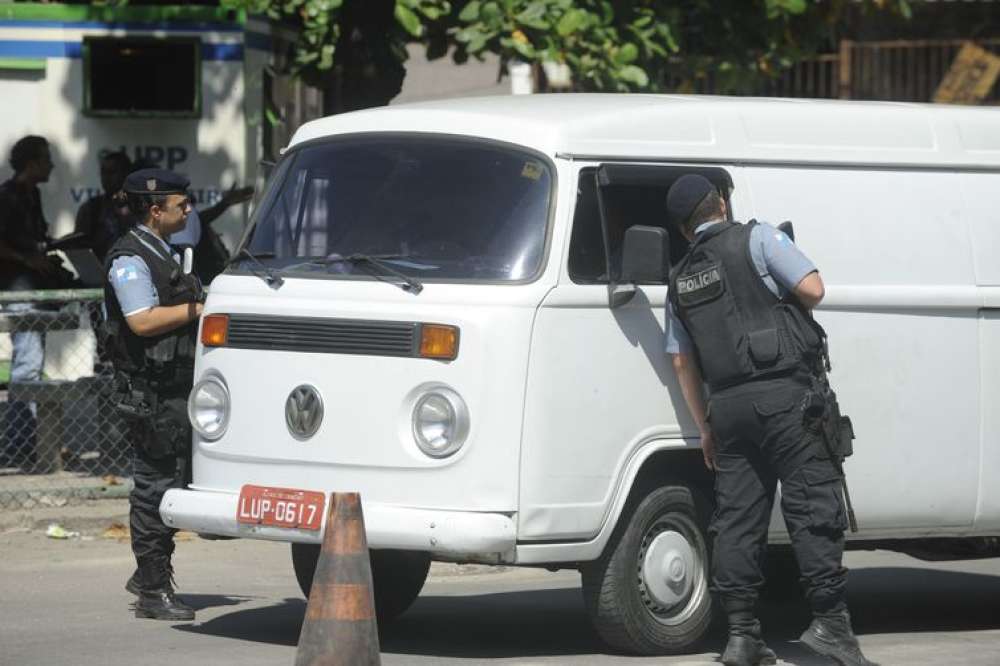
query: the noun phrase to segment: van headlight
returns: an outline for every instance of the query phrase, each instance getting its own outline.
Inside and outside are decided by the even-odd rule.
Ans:
[[[224,382],[217,376],[208,376],[197,383],[193,388],[189,396],[188,405],[188,414],[192,427],[202,437],[209,440],[216,440],[223,435],[227,428],[230,414],[230,394]]]
[[[469,431],[469,415],[467,406],[457,392],[445,387],[434,387],[419,398],[414,405],[412,420],[413,435],[419,449],[426,455],[436,458],[443,458],[453,455],[464,445]]]

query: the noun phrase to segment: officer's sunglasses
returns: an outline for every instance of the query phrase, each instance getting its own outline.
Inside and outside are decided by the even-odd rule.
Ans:
[[[191,204],[191,196],[185,196],[181,201],[172,206],[168,205],[165,205],[160,208],[163,210],[168,210],[172,208],[176,208],[181,211],[182,211]]]

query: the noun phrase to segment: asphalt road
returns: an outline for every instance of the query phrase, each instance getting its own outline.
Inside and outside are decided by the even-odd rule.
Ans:
[[[288,545],[253,541],[207,542],[194,538],[179,542],[175,563],[182,596],[199,610],[196,623],[173,623],[134,619],[129,609],[131,598],[121,587],[133,568],[127,543],[106,539],[57,541],[33,531],[0,533],[0,665],[123,665],[148,664],[219,665],[292,664],[305,607],[292,575]],[[475,664],[491,662],[510,664],[704,664],[716,662],[723,637],[717,633],[700,654],[650,659],[607,654],[591,632],[581,600],[577,573],[518,569],[496,570],[435,565],[425,590],[411,610],[382,633],[383,664]],[[1000,559],[931,564],[888,552],[849,553],[850,595],[856,626],[868,655],[884,664],[951,664],[994,666],[1000,663]],[[796,641],[807,617],[800,600],[768,601],[762,612],[767,638],[785,664],[825,663],[809,657]]]

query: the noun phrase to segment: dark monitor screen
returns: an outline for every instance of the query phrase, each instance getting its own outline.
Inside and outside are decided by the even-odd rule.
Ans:
[[[130,116],[200,116],[200,41],[196,38],[85,38],[84,111],[91,115]]]

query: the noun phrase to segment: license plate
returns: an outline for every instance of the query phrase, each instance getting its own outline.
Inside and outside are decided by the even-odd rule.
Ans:
[[[241,489],[238,505],[237,516],[238,523],[312,530],[318,530],[321,524],[325,501],[325,494],[321,492],[308,491],[293,489],[244,485]]]

